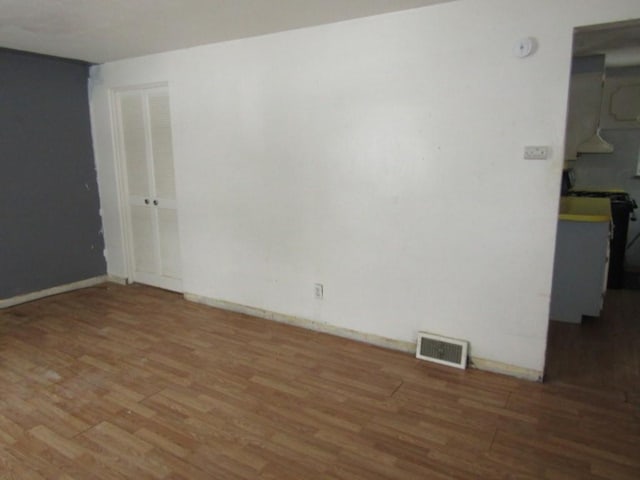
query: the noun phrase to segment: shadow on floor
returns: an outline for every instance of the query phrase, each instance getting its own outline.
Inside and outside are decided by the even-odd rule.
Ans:
[[[632,290],[640,290],[640,272],[625,272],[624,285],[625,289]]]

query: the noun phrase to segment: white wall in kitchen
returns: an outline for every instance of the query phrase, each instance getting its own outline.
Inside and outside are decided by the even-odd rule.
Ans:
[[[564,1],[465,0],[430,7],[106,64],[93,69],[91,104],[110,274],[125,275],[108,104],[108,90],[119,86],[169,80],[171,94],[184,286],[187,292],[405,341],[414,341],[419,329],[470,340],[471,355],[541,373],[544,363],[573,26],[640,17],[637,0],[595,1]],[[519,60],[511,52],[518,38],[536,36],[539,46],[535,55]],[[523,161],[524,145],[550,145],[553,153],[548,161]],[[314,283],[324,284],[324,300],[314,299]]]

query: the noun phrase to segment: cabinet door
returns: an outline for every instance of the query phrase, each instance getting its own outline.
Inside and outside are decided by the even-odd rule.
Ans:
[[[620,77],[607,77],[604,89],[604,97],[602,105],[601,120],[601,127],[611,129],[636,129],[640,128],[640,76],[622,76]]]
[[[135,281],[181,292],[180,253],[174,177],[171,123],[168,92],[166,88],[154,88],[121,92],[118,96],[122,145],[125,167],[130,228],[128,233],[132,266],[131,278]]]
[[[603,287],[606,283],[609,245],[609,222],[565,221],[561,220],[558,224],[550,310],[550,319],[572,323],[581,323],[583,315],[594,316],[599,316],[603,305]]]

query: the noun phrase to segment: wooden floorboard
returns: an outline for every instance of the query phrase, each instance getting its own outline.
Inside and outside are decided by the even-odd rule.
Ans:
[[[602,391],[614,392],[639,405],[640,387],[640,290],[608,290],[605,299],[604,307],[600,317],[583,317],[582,324],[573,324],[554,321],[550,322],[547,356],[546,378],[548,382],[569,384]]]
[[[557,381],[544,385],[475,370],[460,371],[419,361],[412,356],[340,338],[187,302],[180,295],[148,287],[108,284],[9,308],[0,312],[0,479],[369,479],[577,479],[640,479],[640,418],[637,390]],[[615,377],[617,384],[630,375],[626,369]]]

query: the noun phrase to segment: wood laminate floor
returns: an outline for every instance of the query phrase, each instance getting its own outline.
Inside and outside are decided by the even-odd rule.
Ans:
[[[600,317],[584,317],[581,324],[573,324],[554,321],[550,322],[547,351],[546,372],[546,381],[550,383],[564,383],[618,393],[640,406],[640,290],[607,290],[603,311]]]
[[[421,362],[409,355],[187,302],[180,295],[146,287],[107,284],[0,311],[0,479],[369,479],[640,479],[640,417],[637,404],[618,390],[556,384],[543,385],[475,370],[462,371]]]

